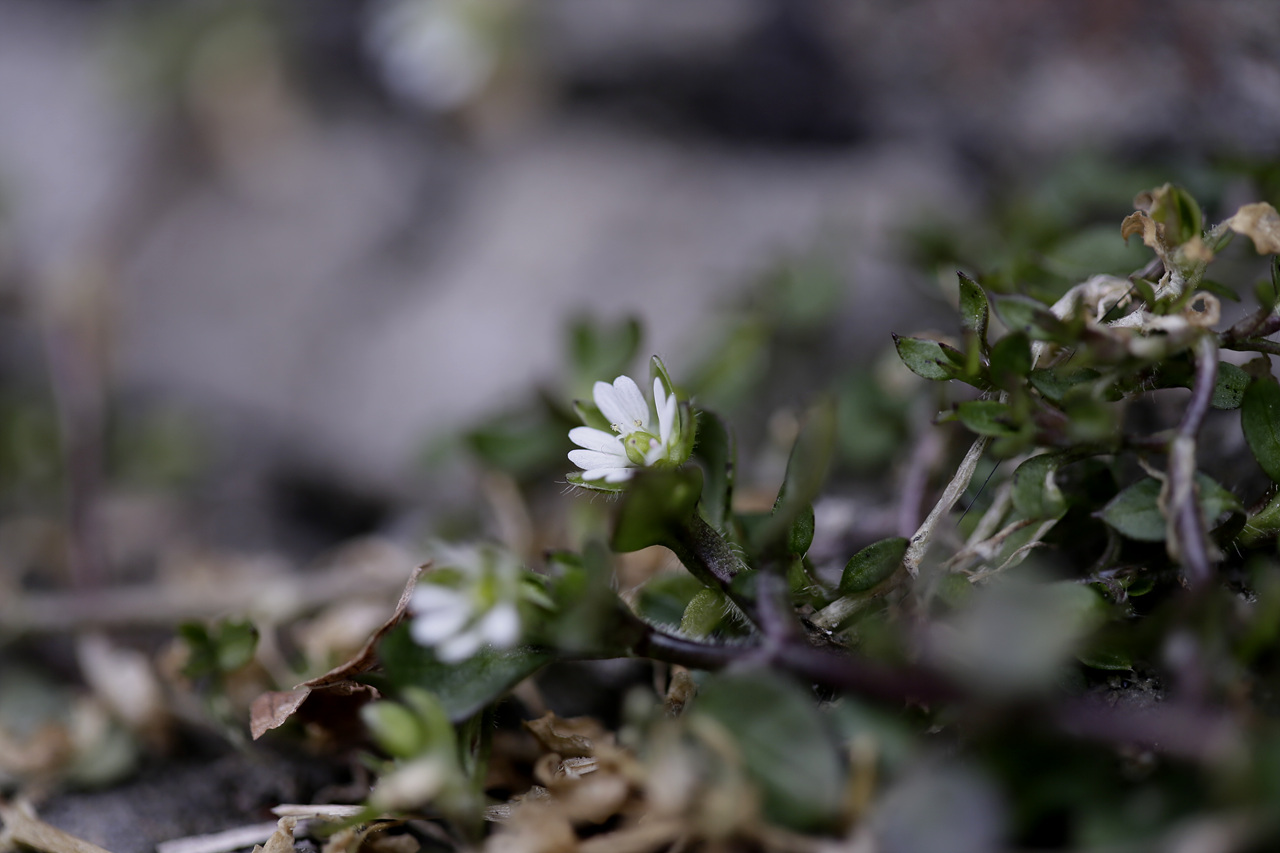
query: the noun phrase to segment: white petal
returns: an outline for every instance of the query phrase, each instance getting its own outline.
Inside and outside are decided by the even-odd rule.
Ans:
[[[415,614],[425,614],[441,610],[466,609],[466,602],[465,597],[453,590],[434,583],[421,583],[416,587],[411,595],[409,610]]]
[[[648,452],[646,453],[644,463],[646,467],[652,466],[658,461],[664,459],[667,455],[667,448],[665,444],[661,442],[652,443]]]
[[[597,406],[606,419],[619,430],[623,436],[635,430],[630,423],[627,412],[614,385],[598,380],[593,387],[593,397]]]
[[[669,445],[677,409],[677,401],[674,392],[669,396],[665,395],[660,378],[654,378],[654,392],[655,406],[657,410],[659,423],[659,436],[661,443],[665,446]]]
[[[608,482],[621,482],[630,478],[634,470],[631,468],[597,468],[583,471],[580,476],[585,481],[591,481],[604,479]]]
[[[573,464],[583,469],[607,469],[628,467],[630,463],[625,454],[620,456],[612,454],[583,449],[568,452],[568,458]]]
[[[484,642],[479,630],[473,629],[457,635],[451,639],[436,646],[435,655],[443,663],[457,663],[472,657]]]
[[[613,384],[618,399],[627,417],[623,433],[638,430],[649,431],[650,412],[649,405],[636,383],[628,376],[623,375],[616,378]]]
[[[424,646],[434,646],[450,639],[458,634],[466,624],[470,615],[468,610],[454,610],[433,613],[427,616],[417,616],[410,622],[410,633],[415,642]]]
[[[488,643],[494,646],[504,648],[514,645],[520,638],[520,622],[518,612],[515,606],[509,603],[504,603],[493,607],[483,618],[477,626],[477,630],[481,633]]]
[[[571,441],[579,446],[589,450],[625,456],[625,450],[618,436],[598,429],[583,426],[571,429],[568,434]]]

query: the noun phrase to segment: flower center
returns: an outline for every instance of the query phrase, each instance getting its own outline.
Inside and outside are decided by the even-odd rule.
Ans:
[[[656,436],[647,432],[636,431],[631,433],[624,438],[623,443],[628,458],[633,464],[642,466],[646,464],[646,457],[652,445],[660,439]]]

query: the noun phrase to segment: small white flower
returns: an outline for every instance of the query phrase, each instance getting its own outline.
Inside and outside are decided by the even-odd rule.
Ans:
[[[437,549],[437,568],[420,583],[412,594],[409,605],[411,615],[410,634],[416,643],[433,648],[436,656],[442,663],[456,663],[470,658],[485,645],[508,649],[521,639],[521,627],[518,605],[521,595],[521,566],[513,556],[494,547],[480,546],[471,548],[441,547]]]
[[[616,378],[612,384],[602,381],[594,383],[593,394],[595,404],[612,426],[613,433],[591,427],[577,427],[569,431],[569,438],[582,449],[572,451],[567,455],[571,462],[584,470],[581,475],[583,481],[603,480],[608,483],[620,483],[631,477],[637,467],[648,467],[670,459],[678,403],[674,394],[667,395],[660,379],[655,377],[653,386],[658,425],[657,433],[653,432],[650,407],[634,380],[624,375]]]

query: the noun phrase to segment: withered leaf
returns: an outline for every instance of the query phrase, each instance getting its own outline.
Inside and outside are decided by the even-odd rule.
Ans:
[[[1260,254],[1280,254],[1280,213],[1269,203],[1262,202],[1243,205],[1226,223],[1234,231],[1249,237],[1253,241],[1256,251]]]
[[[592,718],[575,718],[563,719],[558,717],[551,711],[542,717],[522,724],[531,733],[548,752],[556,753],[564,757],[587,757],[594,754],[593,738],[604,733],[603,727]]]
[[[252,702],[250,725],[252,737],[256,740],[267,732],[280,726],[298,712],[314,691],[321,690],[345,697],[357,697],[360,704],[378,698],[377,690],[353,681],[355,677],[373,669],[377,663],[377,651],[379,642],[404,619],[413,592],[422,573],[431,566],[429,562],[414,569],[400,596],[393,614],[372,634],[356,655],[346,662],[315,678],[305,681],[288,691],[271,691],[261,694]]]

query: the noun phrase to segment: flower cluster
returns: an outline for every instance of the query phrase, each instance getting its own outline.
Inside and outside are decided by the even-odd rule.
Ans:
[[[485,645],[506,649],[516,644],[521,636],[521,621],[518,607],[522,592],[524,570],[514,556],[494,546],[481,545],[468,547],[437,547],[436,567],[424,577],[412,594],[409,606],[411,615],[410,634],[418,644],[431,647],[440,662],[455,663],[470,658]]]
[[[619,483],[628,479],[637,467],[649,467],[672,461],[673,431],[677,416],[677,401],[674,393],[667,395],[660,378],[654,378],[654,398],[658,424],[657,433],[653,431],[650,406],[637,385],[629,376],[618,376],[611,385],[603,381],[595,383],[593,395],[597,407],[610,424],[612,433],[585,425],[569,431],[569,438],[581,448],[567,454],[571,462],[583,469],[581,477],[584,481],[603,480],[608,483]]]

